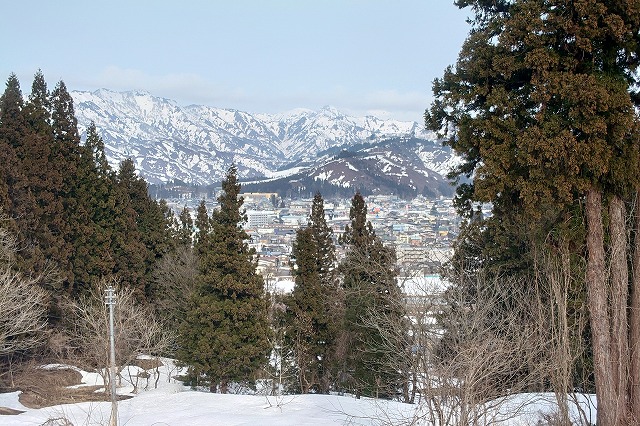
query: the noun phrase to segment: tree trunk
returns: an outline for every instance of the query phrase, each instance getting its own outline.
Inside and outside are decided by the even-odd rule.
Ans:
[[[630,352],[629,391],[629,402],[631,406],[630,413],[632,422],[636,423],[640,422],[640,190],[636,194],[634,210],[635,219],[634,226],[633,272],[630,299],[630,315],[629,348]]]
[[[588,190],[586,199],[587,235],[587,248],[588,252],[586,278],[592,339],[594,370],[598,406],[597,425],[602,426],[616,426],[616,386],[614,385],[610,351],[611,345],[610,333],[611,327],[608,309],[608,282],[606,274],[602,214],[602,200],[600,191],[592,187]]]
[[[614,195],[610,202],[609,209],[611,248],[610,254],[611,288],[610,303],[611,325],[611,366],[616,395],[616,410],[617,424],[628,424],[629,407],[627,402],[629,349],[627,312],[629,289],[629,281],[627,257],[627,244],[624,201],[619,197]]]

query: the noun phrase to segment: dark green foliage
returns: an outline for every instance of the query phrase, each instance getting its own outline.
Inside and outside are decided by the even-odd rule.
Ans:
[[[340,324],[339,320],[342,307],[342,301],[338,289],[335,248],[331,230],[326,223],[322,196],[317,192],[313,201],[311,217],[308,226],[297,231],[292,253],[295,260],[292,271],[295,281],[295,285],[292,295],[286,300],[288,316],[287,342],[294,350],[300,388],[303,393],[312,392],[328,393],[335,381],[337,374],[337,363],[336,347]]]
[[[351,226],[346,227],[342,242],[347,245],[347,253],[339,268],[342,274],[345,297],[345,306],[344,327],[348,337],[348,352],[344,368],[346,376],[352,380],[344,384],[355,389],[357,395],[363,395],[379,397],[392,397],[401,389],[403,382],[400,372],[393,367],[388,358],[389,348],[385,346],[384,332],[390,327],[403,328],[404,313],[401,307],[401,293],[396,281],[397,274],[395,250],[385,246],[375,233],[371,224],[366,218],[367,209],[363,197],[358,193],[353,197],[350,212]]]
[[[206,206],[204,198],[200,203],[197,209],[196,219],[194,224],[196,229],[196,233],[194,237],[194,247],[197,251],[199,255],[203,253],[202,251],[206,248],[208,237],[210,233],[211,229],[211,223]]]
[[[169,237],[170,250],[154,263],[148,292],[154,308],[168,329],[177,330],[185,318],[189,302],[195,290],[198,271],[198,259],[192,245],[193,223],[188,208],[184,207],[178,219],[174,215],[163,199],[159,204],[164,214],[166,231]]]
[[[204,377],[213,390],[220,388],[221,392],[226,392],[230,383],[239,382],[252,385],[257,371],[265,365],[270,351],[267,312],[267,301],[264,294],[264,281],[256,272],[255,252],[247,246],[248,236],[241,226],[247,220],[242,207],[243,199],[239,197],[240,187],[237,181],[237,169],[232,165],[222,186],[223,192],[219,198],[220,210],[214,211],[210,221],[206,220],[206,209],[203,202],[198,211],[197,226],[206,227],[209,223],[210,229],[206,237],[199,228],[197,245],[199,257],[199,273],[197,287],[186,315],[186,320],[181,328],[179,359],[191,366],[193,374],[197,377]]]
[[[53,247],[55,259],[58,267],[63,274],[63,283],[68,292],[72,293],[75,289],[72,261],[75,230],[86,223],[86,212],[80,205],[81,201],[78,195],[78,188],[80,184],[77,180],[80,157],[80,139],[72,99],[66,88],[65,82],[60,81],[56,86],[53,92],[51,101],[52,111],[51,115],[53,138],[51,142],[50,159],[53,166],[49,170],[51,188],[58,203],[57,208],[63,208],[57,216],[52,217],[49,226],[53,234],[61,237]]]
[[[168,208],[150,199],[146,191],[146,183],[136,175],[132,163],[126,163],[116,177],[107,163],[103,141],[92,123],[87,130],[87,139],[84,145],[80,141],[72,99],[62,81],[50,95],[42,72],[37,71],[28,101],[24,105],[16,75],[10,77],[0,103],[0,197],[3,212],[8,215],[20,243],[20,249],[16,254],[16,267],[36,276],[54,268],[59,280],[39,283],[48,289],[53,301],[68,295],[74,297],[87,292],[101,277],[118,276],[126,283],[140,289],[139,298],[144,296],[149,275],[154,263],[173,247],[172,230],[177,228]]]
[[[640,418],[640,399],[635,392],[623,395],[639,381],[636,375],[631,386],[626,383],[628,373],[611,373],[629,368],[617,356],[627,360],[627,347],[635,346],[640,335],[635,325],[638,320],[626,321],[628,304],[640,289],[632,289],[627,269],[622,232],[613,232],[614,227],[625,223],[610,211],[633,197],[640,186],[640,149],[637,114],[634,108],[638,79],[640,19],[637,2],[594,0],[573,2],[528,0],[496,1],[456,1],[460,7],[473,7],[473,28],[464,44],[455,67],[447,69],[443,77],[434,82],[434,101],[425,117],[428,127],[448,135],[447,143],[465,159],[453,176],[475,177],[473,183],[459,188],[457,203],[469,216],[476,203],[492,202],[494,218],[471,226],[477,229],[477,268],[502,270],[509,275],[534,276],[532,261],[535,253],[553,253],[556,247],[566,244],[572,254],[571,259],[588,256],[581,273],[572,274],[574,298],[588,301],[591,317],[592,336],[601,340],[593,345],[597,380],[600,374],[598,424],[621,424],[629,420],[629,411]],[[457,259],[468,258],[474,251],[457,251]],[[621,243],[617,252],[610,245]],[[471,247],[463,241],[459,249]]]
[[[50,248],[62,246],[61,235],[56,235],[50,224],[52,218],[62,214],[63,210],[62,202],[56,195],[54,191],[55,186],[52,181],[52,168],[56,167],[52,160],[51,153],[52,140],[51,115],[51,100],[42,72],[37,72],[34,78],[29,99],[25,106],[24,110],[30,132],[24,139],[21,157],[22,169],[25,173],[31,198],[25,205],[25,215],[21,216],[20,225],[20,233],[29,248],[20,252],[18,256],[19,267],[39,273],[46,269],[47,259],[54,259]]]
[[[76,206],[73,213],[75,223],[71,231],[70,240],[74,248],[72,263],[74,280],[73,293],[87,293],[96,282],[99,277],[108,275],[113,269],[114,263],[110,254],[110,243],[113,230],[111,217],[113,210],[110,205],[111,190],[109,184],[114,182],[101,174],[96,162],[96,157],[103,148],[102,140],[92,122],[87,131],[87,140],[84,146],[80,147],[80,154],[76,165],[75,188]]]
[[[459,192],[461,205],[470,206],[461,201],[490,201],[499,208],[521,208],[535,218],[541,210],[539,205],[570,205],[592,182],[600,180],[606,185],[613,185],[613,175],[637,180],[637,144],[625,135],[633,127],[628,83],[630,61],[638,61],[630,50],[636,43],[633,26],[637,19],[630,7],[607,1],[588,2],[583,5],[572,5],[559,2],[519,1],[496,6],[494,2],[464,1],[460,6],[473,5],[476,16],[473,30],[465,42],[455,68],[447,68],[443,78],[435,80],[433,89],[436,100],[426,114],[427,126],[438,131],[454,129],[446,142],[466,160],[454,172],[455,176],[475,176],[473,184]],[[611,14],[607,19],[599,20],[606,12]],[[614,145],[606,142],[613,139],[618,140]]]
[[[171,250],[170,230],[171,226],[167,221],[171,222],[171,219],[166,217],[167,211],[157,202],[149,197],[146,182],[136,174],[135,167],[131,158],[121,162],[116,178],[121,210],[126,224],[127,234],[119,236],[119,249],[123,255],[118,257],[120,264],[116,267],[127,272],[126,282],[138,290],[140,297],[151,297],[149,285],[150,275],[155,262]]]
[[[18,153],[27,132],[25,118],[23,112],[23,100],[18,79],[13,73],[7,80],[5,91],[0,98],[0,177],[0,208],[12,218],[16,210],[20,209],[19,204],[25,197],[25,180],[20,170]]]
[[[321,194],[318,191],[315,195],[313,200],[309,226],[311,228],[314,240],[317,246],[316,262],[320,280],[326,291],[331,292],[337,287],[336,276],[336,256],[332,230],[327,224],[324,209],[324,201]]]
[[[193,233],[194,223],[191,217],[189,209],[185,206],[182,211],[179,217],[179,221],[177,237],[177,244],[191,247],[193,243]]]

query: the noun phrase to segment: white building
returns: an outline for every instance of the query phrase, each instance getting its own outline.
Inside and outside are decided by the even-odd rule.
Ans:
[[[272,223],[274,218],[276,218],[276,213],[272,210],[246,210],[247,220],[246,227],[251,228],[263,228]]]

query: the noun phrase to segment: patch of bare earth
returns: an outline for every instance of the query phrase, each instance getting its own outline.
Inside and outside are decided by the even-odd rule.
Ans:
[[[24,411],[17,410],[5,407],[0,407],[0,415],[17,415],[23,413]]]
[[[45,369],[39,368],[31,368],[21,373],[16,379],[16,386],[21,392],[19,399],[20,403],[26,407],[35,409],[57,405],[90,401],[108,401],[109,397],[103,392],[95,392],[103,388],[103,386],[85,386],[74,388],[68,386],[80,385],[82,377],[78,371],[68,368]]]
[[[96,392],[105,388],[101,386],[89,386],[71,387],[82,384],[82,377],[81,373],[71,368],[64,367],[49,369],[30,367],[21,371],[14,376],[14,386],[11,391],[20,390],[19,400],[21,404],[29,408],[36,409],[57,405],[83,402],[110,401],[110,397],[104,392]],[[158,359],[136,359],[133,364],[145,370],[156,369],[164,364]],[[13,415],[23,413],[20,411],[0,406],[0,415]],[[132,397],[120,395],[119,400],[128,399]]]

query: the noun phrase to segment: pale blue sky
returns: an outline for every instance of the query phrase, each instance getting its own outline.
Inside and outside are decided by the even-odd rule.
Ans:
[[[1,78],[5,82],[11,72],[16,72],[24,93],[29,92],[34,73],[41,68],[50,87],[62,78],[70,90],[145,90],[185,105],[194,103],[253,112],[279,113],[295,108],[318,109],[328,104],[350,114],[420,121],[431,99],[431,81],[442,74],[447,65],[454,64],[469,27],[465,20],[470,11],[457,9],[450,0],[156,0],[0,0]]]

